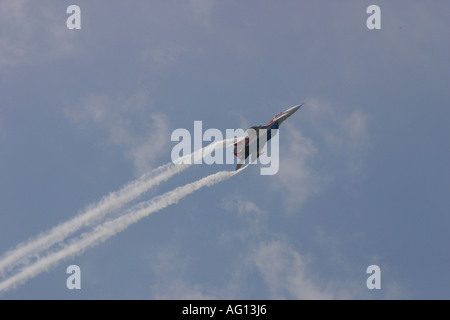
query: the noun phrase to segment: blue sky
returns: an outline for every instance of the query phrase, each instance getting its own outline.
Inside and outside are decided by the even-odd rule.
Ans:
[[[132,1],[7,1],[0,3],[0,246],[0,256],[17,245],[69,219],[93,203],[150,170],[170,161],[171,132],[179,127],[193,130],[194,120],[203,120],[203,128],[240,128],[267,123],[277,113],[305,101],[305,105],[280,128],[280,170],[276,176],[261,176],[255,165],[224,182],[196,192],[172,206],[150,215],[112,238],[0,295],[1,299],[173,299],[184,298],[243,299],[423,299],[450,299],[449,208],[449,40],[448,1],[395,1],[318,1]],[[141,196],[136,203],[221,170],[234,170],[234,165],[194,166]],[[82,290],[66,289],[66,267],[72,264],[80,265]],[[66,29],[66,8],[73,3],[81,7],[81,30]],[[366,268],[374,263],[381,268],[381,290],[366,289]],[[381,30],[368,30],[366,8],[373,3],[381,7]]]

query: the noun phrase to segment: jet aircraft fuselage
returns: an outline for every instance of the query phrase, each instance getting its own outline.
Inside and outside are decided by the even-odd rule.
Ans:
[[[238,170],[243,164],[246,159],[251,155],[251,162],[255,161],[260,155],[260,151],[264,147],[265,143],[271,139],[275,135],[277,131],[273,131],[274,129],[278,129],[282,122],[283,122],[289,117],[297,111],[302,105],[302,104],[293,107],[276,115],[267,125],[263,126],[254,126],[250,127],[247,131],[248,136],[238,142],[234,142],[234,155],[241,160],[237,165],[236,170]]]

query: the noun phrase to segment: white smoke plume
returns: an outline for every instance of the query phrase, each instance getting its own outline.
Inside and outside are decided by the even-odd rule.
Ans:
[[[180,187],[155,197],[151,200],[139,203],[128,210],[122,215],[115,219],[107,221],[89,231],[84,233],[74,240],[67,244],[64,244],[60,250],[50,253],[31,264],[22,268],[20,271],[0,283],[0,293],[6,291],[19,285],[42,272],[46,271],[53,267],[59,262],[70,257],[81,254],[87,249],[105,241],[109,238],[124,230],[133,224],[153,213],[176,203],[188,195],[206,186],[211,186],[227,179],[239,172],[245,169],[248,165],[237,171],[221,171]]]
[[[43,253],[54,245],[63,241],[68,237],[82,228],[92,226],[100,221],[113,211],[119,209],[129,202],[135,199],[153,187],[165,181],[189,167],[189,164],[178,164],[168,163],[145,174],[138,179],[129,183],[118,191],[110,193],[95,204],[88,206],[86,210],[73,218],[19,245],[5,254],[0,260],[0,275],[4,276],[13,269],[21,265],[26,265],[33,259],[39,258]],[[192,158],[203,157],[212,153],[216,148],[227,147],[233,140],[229,139],[214,142],[207,146],[194,152],[187,156]]]

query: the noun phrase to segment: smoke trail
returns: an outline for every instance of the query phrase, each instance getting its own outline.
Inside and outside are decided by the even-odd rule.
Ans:
[[[140,178],[128,184],[117,192],[110,193],[94,205],[90,205],[84,212],[65,222],[41,234],[35,238],[29,240],[24,244],[19,245],[12,251],[6,253],[0,263],[0,274],[3,274],[17,265],[26,263],[34,256],[47,249],[56,243],[61,241],[81,228],[91,225],[104,217],[109,212],[115,209],[118,209],[128,202],[134,199],[154,186],[168,179],[174,175],[186,169],[189,165],[182,165],[176,166],[171,163],[168,163],[144,175]]]
[[[245,169],[248,165],[238,171],[222,171],[185,185],[156,197],[151,200],[139,203],[128,210],[121,216],[113,220],[107,221],[93,229],[92,231],[83,233],[79,238],[62,247],[60,250],[49,254],[30,265],[25,267],[19,272],[0,283],[0,292],[4,292],[21,284],[40,273],[48,270],[59,262],[70,257],[81,254],[87,249],[95,246],[129,227],[132,224],[153,213],[176,203],[188,195],[206,186],[211,186],[227,179],[239,172]]]
[[[84,212],[65,222],[19,245],[14,249],[4,254],[0,261],[0,275],[4,276],[8,272],[17,266],[29,263],[31,259],[38,257],[40,253],[48,249],[57,243],[62,241],[75,232],[84,227],[91,226],[103,218],[112,211],[120,208],[127,203],[135,199],[153,187],[165,181],[189,167],[191,164],[179,164],[167,163],[142,176],[142,177],[128,184],[118,191],[111,193],[103,198],[97,203],[88,207]],[[217,148],[222,147],[224,148],[234,141],[232,139],[228,139],[214,142],[203,148],[198,150],[187,156],[192,158],[203,157],[211,153]]]

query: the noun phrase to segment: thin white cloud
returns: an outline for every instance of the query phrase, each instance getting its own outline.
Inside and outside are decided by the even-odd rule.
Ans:
[[[215,3],[215,1],[211,0],[188,0],[188,4],[193,12],[194,13],[194,17],[203,24],[208,31],[211,31],[212,27],[212,21],[211,17]]]
[[[248,257],[247,262],[251,268],[254,266],[260,273],[273,299],[374,299],[374,294],[381,299],[397,299],[405,296],[405,287],[394,280],[384,284],[382,276],[382,288],[379,292],[374,292],[366,287],[366,280],[369,275],[365,274],[365,268],[357,269],[360,273],[348,279],[344,280],[340,279],[326,280],[313,270],[309,258],[301,254],[291,245],[287,241],[279,240],[274,240],[270,241],[262,241],[254,247]],[[383,266],[384,273],[387,268]],[[355,267],[350,270],[355,271]]]
[[[326,292],[312,281],[307,270],[307,264],[301,255],[285,243],[280,241],[271,241],[273,242],[260,243],[253,251],[247,261],[257,268],[270,291],[271,298],[276,299],[331,299],[332,295]]]
[[[142,92],[138,92],[128,97],[113,98],[100,94],[92,94],[85,98],[77,105],[65,108],[65,114],[68,119],[82,127],[89,126],[100,129],[105,133],[111,143],[124,149],[125,156],[132,161],[137,174],[141,174],[153,168],[159,157],[165,154],[168,150],[168,146],[167,142],[170,138],[169,126],[167,116],[159,112],[154,112],[152,108],[148,108],[149,102],[148,96]]]
[[[190,49],[184,47],[178,43],[176,44],[172,42],[165,42],[158,45],[153,45],[150,47],[143,50],[141,54],[143,65],[148,68],[153,72],[161,72],[168,67],[173,66],[177,64],[181,56],[187,53]]]
[[[363,147],[368,141],[368,122],[369,116],[365,112],[360,109],[353,111],[349,116],[342,119],[340,124],[346,132],[348,140],[348,148],[352,149],[357,148]]]
[[[168,150],[167,147],[170,135],[167,116],[161,113],[154,113],[149,116],[149,123],[146,133],[143,137],[133,138],[135,141],[128,152],[127,156],[132,159],[135,167],[138,172],[145,172],[151,169],[157,162],[160,156],[164,154]]]
[[[368,124],[370,117],[367,113],[359,109],[349,112],[335,106],[331,102],[316,98],[312,98],[307,101],[300,111],[301,115],[308,123],[308,127],[300,129],[288,121],[284,123],[279,133],[281,142],[280,151],[280,168],[278,174],[274,176],[274,182],[270,184],[274,190],[280,191],[285,208],[289,211],[295,211],[312,196],[317,194],[332,182],[333,177],[340,171],[344,171],[350,175],[356,176],[362,174],[362,167],[364,150],[369,144]],[[328,163],[333,163],[331,167],[320,167],[318,160],[326,155],[329,159]]]
[[[337,289],[336,285],[328,284],[320,284],[321,281],[316,278],[311,271],[307,259],[286,242],[277,240],[266,242],[261,242],[254,248],[249,257],[247,262],[251,265],[255,266],[261,275],[270,292],[271,298],[276,299],[332,299],[349,298],[348,294],[345,290]]]
[[[27,0],[19,0],[15,1],[2,1],[0,4],[0,28],[2,32],[0,36],[0,69],[9,68],[24,64],[29,64],[67,56],[75,53],[79,45],[76,33],[71,31],[66,28],[65,19],[65,11],[59,12],[53,2],[39,2]]]
[[[265,212],[255,203],[247,199],[245,199],[240,195],[236,195],[234,196],[225,198],[222,202],[222,207],[228,210],[233,211],[237,211],[241,216],[253,213],[257,215],[263,215]]]
[[[318,193],[321,187],[326,180],[325,177],[320,177],[312,168],[310,163],[318,151],[312,140],[304,136],[301,131],[295,128],[287,122],[279,133],[281,138],[285,141],[280,149],[280,168],[278,174],[274,176],[274,181],[271,185],[273,189],[281,191],[284,202],[285,208],[291,211],[297,209],[311,196]]]
[[[356,269],[344,253],[340,239],[328,234],[323,228],[318,229],[314,241],[330,247],[329,262],[346,275],[342,278],[334,279],[328,275],[324,275],[313,266],[315,255],[302,253],[296,246],[282,235],[271,232],[265,219],[268,213],[259,207],[257,203],[245,199],[239,195],[224,198],[221,205],[226,211],[235,213],[240,219],[240,227],[233,230],[228,230],[219,236],[222,244],[227,245],[232,243],[241,249],[235,253],[238,262],[229,269],[227,284],[227,288],[213,288],[206,286],[202,288],[202,292],[213,292],[219,298],[229,297],[234,298],[239,297],[246,289],[245,287],[249,277],[255,277],[255,269],[261,277],[261,285],[268,290],[270,299],[371,299],[375,293],[366,288],[366,281],[367,276],[364,268]],[[379,299],[395,299],[404,295],[404,288],[396,282],[386,284],[381,292],[376,293]],[[369,257],[369,261],[373,263],[383,265],[383,272],[389,269],[377,258]]]
[[[267,229],[267,212],[256,203],[246,199],[239,195],[225,198],[221,206],[229,212],[236,212],[240,219],[241,228],[232,232],[228,231],[221,236],[222,242],[240,241],[242,249],[240,255],[242,262],[234,267],[230,281],[230,291],[236,295],[245,291],[244,286],[250,274],[254,275],[254,269],[258,271],[262,279],[263,286],[267,287],[270,299],[331,299],[336,297],[335,292],[328,291],[330,286],[321,287],[318,282],[313,279],[306,259],[290,245],[287,240],[280,240],[280,236],[275,235]],[[276,240],[266,240],[274,239],[274,235]]]
[[[158,249],[158,252],[150,263],[150,268],[154,271],[157,282],[151,286],[152,293],[150,298],[155,299],[217,299],[218,297],[213,294],[212,291],[197,283],[193,284],[189,283],[185,280],[186,276],[186,271],[192,266],[190,257],[184,252],[182,250],[179,244],[174,245],[164,246]]]
[[[265,210],[261,209],[259,204],[244,198],[238,194],[233,196],[229,196],[223,199],[220,205],[225,211],[238,214],[238,218],[240,219],[239,228],[235,228],[233,231],[227,230],[220,235],[220,242],[223,243],[232,242],[236,237],[244,241],[248,240],[250,236],[254,236],[259,237],[266,230],[265,225],[267,214]]]
[[[143,66],[150,69],[151,73],[157,73],[159,76],[164,75],[168,68],[176,66],[187,57],[193,57],[204,56],[204,47],[191,42],[204,35],[209,35],[213,29],[212,16],[215,4],[215,0],[189,0],[182,3],[177,12],[177,16],[174,16],[174,21],[183,21],[179,30],[184,30],[187,24],[197,30],[195,38],[191,37],[192,34],[186,34],[183,32],[172,33],[173,29],[162,29],[159,37],[149,43],[140,53]],[[153,19],[154,22],[160,19]],[[154,26],[159,27],[160,23]]]
[[[319,133],[319,135],[328,145],[327,147],[337,151],[347,151],[365,147],[369,143],[368,124],[370,116],[361,109],[357,109],[350,112],[341,107],[337,106],[331,102],[318,98],[312,98],[307,101],[304,110],[304,117],[312,124],[312,128]]]

